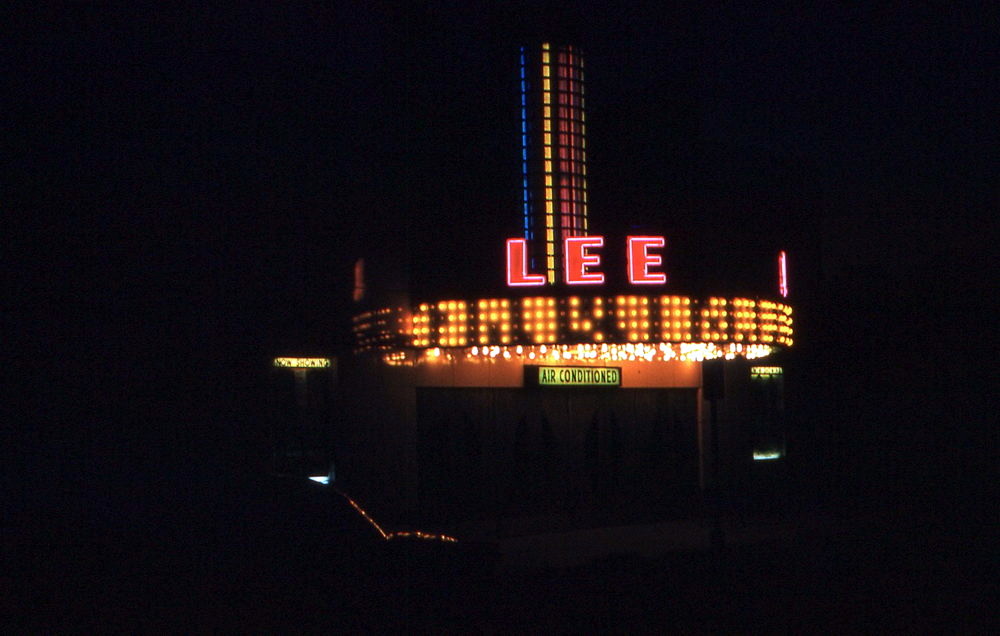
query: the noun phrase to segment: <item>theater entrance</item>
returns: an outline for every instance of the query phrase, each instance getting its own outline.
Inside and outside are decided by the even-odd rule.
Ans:
[[[417,388],[419,499],[425,518],[450,523],[476,518],[557,515],[576,520],[576,525],[641,522],[690,514],[698,494],[697,393],[695,389],[564,388],[552,390],[499,388]]]

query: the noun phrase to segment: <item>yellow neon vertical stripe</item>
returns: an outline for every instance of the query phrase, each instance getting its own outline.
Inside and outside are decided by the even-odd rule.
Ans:
[[[546,206],[545,225],[548,229],[546,233],[547,278],[550,284],[555,282],[555,257],[553,223],[553,211],[552,168],[551,161],[545,161],[545,194]],[[544,148],[544,159],[551,159],[551,134],[546,131],[551,131],[551,108],[544,108],[543,114]],[[543,44],[543,57],[542,75],[546,78],[550,77],[549,55],[547,51],[549,47],[548,44]],[[549,79],[544,79],[543,84],[543,104],[549,104],[551,100]]]

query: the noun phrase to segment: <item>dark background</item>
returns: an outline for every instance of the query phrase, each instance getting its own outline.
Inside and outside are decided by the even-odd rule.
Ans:
[[[776,249],[788,249],[797,341],[787,360],[792,450],[822,477],[818,486],[852,501],[882,501],[904,495],[945,507],[974,500],[995,469],[993,330],[987,318],[995,256],[997,37],[984,11],[963,4],[933,11],[901,5],[871,9],[832,4],[739,9],[729,5],[694,9],[460,3],[401,9],[393,3],[252,4],[236,8],[172,7],[155,10],[73,4],[13,15],[6,26],[3,205],[5,270],[10,284],[3,310],[14,406],[28,434],[7,444],[13,471],[74,482],[89,473],[122,477],[150,456],[198,457],[201,463],[255,461],[260,447],[261,381],[274,354],[342,353],[348,346],[352,262],[366,255],[373,273],[403,271],[417,291],[449,291],[502,281],[502,241],[518,224],[517,46],[544,38],[581,45],[587,58],[588,172],[592,228],[610,234],[638,228],[668,236],[667,270],[680,290],[714,281],[720,291],[770,277]]]

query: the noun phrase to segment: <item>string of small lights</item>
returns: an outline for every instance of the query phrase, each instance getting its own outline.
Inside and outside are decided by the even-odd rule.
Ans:
[[[397,538],[412,537],[427,540],[435,540],[447,542],[458,542],[456,538],[447,535],[441,534],[426,533],[421,531],[403,531],[387,532],[352,498],[341,490],[334,488],[334,491],[340,495],[367,521],[378,531],[382,538],[388,541]]]
[[[629,361],[646,362],[697,362],[720,358],[731,360],[740,357],[747,359],[758,359],[771,354],[775,349],[767,345],[753,345],[701,343],[659,343],[655,344],[637,343],[615,344],[546,345],[470,347],[462,349],[433,348],[425,350],[397,351],[384,354],[383,361],[390,365],[406,365],[444,363],[465,360],[476,362],[491,362],[514,360],[531,363],[560,363],[569,362],[596,363]]]

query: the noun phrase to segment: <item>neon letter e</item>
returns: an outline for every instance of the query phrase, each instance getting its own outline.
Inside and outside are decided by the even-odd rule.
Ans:
[[[600,284],[605,282],[604,274],[600,272],[588,272],[587,267],[595,267],[600,265],[600,255],[587,253],[588,248],[598,248],[603,246],[604,242],[603,236],[586,236],[584,237],[568,237],[564,239],[565,266],[565,282],[572,285],[585,284]]]
[[[649,254],[649,248],[661,248],[665,246],[665,241],[664,237],[639,236],[627,236],[628,275],[630,284],[664,284],[666,280],[666,274],[662,272],[649,272],[649,267],[662,265],[662,256],[658,254]]]

